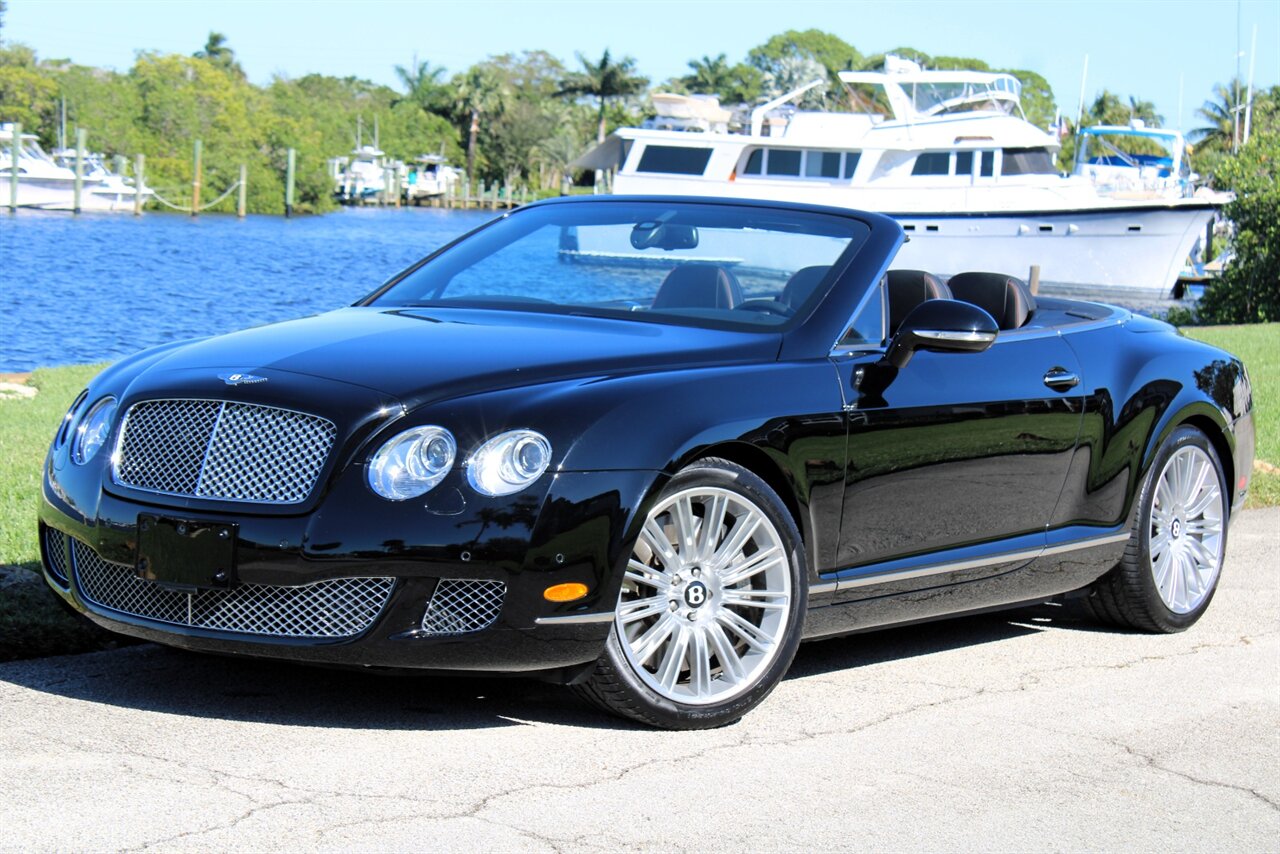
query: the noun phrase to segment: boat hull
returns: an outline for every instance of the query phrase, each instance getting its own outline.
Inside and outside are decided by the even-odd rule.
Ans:
[[[74,183],[59,179],[50,179],[23,177],[18,182],[17,203],[19,207],[47,210],[69,211],[74,210]],[[105,187],[99,182],[87,182],[82,186],[80,210],[86,212],[128,212],[134,209],[134,189],[127,187],[121,188]],[[7,181],[0,181],[0,199],[6,205],[10,204],[10,189]],[[151,197],[150,191],[144,191],[145,201]]]
[[[991,271],[1026,278],[1032,266],[1038,266],[1041,285],[1094,290],[1111,295],[1163,299],[1171,295],[1184,262],[1217,213],[1213,204],[1175,205],[1076,211],[976,214],[892,214],[911,238],[895,258],[895,268],[922,269],[947,277],[964,271]]]

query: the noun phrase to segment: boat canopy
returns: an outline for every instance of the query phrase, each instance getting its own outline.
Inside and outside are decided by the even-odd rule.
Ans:
[[[924,70],[914,62],[893,56],[888,56],[883,71],[839,72],[839,78],[852,92],[855,86],[882,87],[894,119],[904,121],[956,112],[997,111],[1009,114],[1020,109],[1021,83],[1013,74],[959,70]]]

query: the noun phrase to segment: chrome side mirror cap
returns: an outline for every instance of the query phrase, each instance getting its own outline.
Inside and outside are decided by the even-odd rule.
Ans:
[[[912,310],[903,321],[890,343],[881,363],[899,369],[904,368],[918,349],[938,352],[983,352],[996,340],[999,329],[993,317],[983,309],[969,303],[956,300],[935,299],[925,301]]]

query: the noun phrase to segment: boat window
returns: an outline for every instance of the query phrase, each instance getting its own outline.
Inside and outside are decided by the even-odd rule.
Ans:
[[[776,149],[770,149],[767,166],[769,175],[800,176],[801,154],[800,150]]]
[[[1002,174],[1007,175],[1038,174],[1056,174],[1057,170],[1052,157],[1046,148],[1003,149],[1003,157]]]
[[[980,161],[980,171],[979,173],[981,177],[992,177],[994,174],[994,151],[982,151]]]
[[[706,168],[712,152],[710,148],[697,148],[681,146],[669,146],[649,145],[643,150],[636,172],[692,175],[702,175]]]
[[[948,175],[950,170],[950,152],[926,152],[918,155],[912,170],[912,175]]]
[[[808,151],[806,155],[805,175],[809,177],[839,178],[841,169],[841,152],[830,152]]]
[[[860,152],[851,152],[773,148],[756,148],[749,153],[741,174],[751,176],[763,176],[825,180],[851,179],[860,157]]]
[[[955,174],[967,176],[972,174],[973,160],[973,152],[969,151],[957,151],[955,161]]]

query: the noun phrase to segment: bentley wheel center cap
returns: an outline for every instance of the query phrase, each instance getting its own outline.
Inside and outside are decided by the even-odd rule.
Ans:
[[[686,586],[683,593],[685,603],[692,608],[698,608],[707,602],[710,597],[709,591],[706,585],[700,581],[693,581]]]
[[[1173,539],[1179,539],[1182,531],[1182,524],[1180,520],[1174,519],[1170,527],[1170,532]]]

